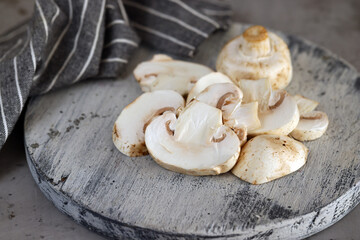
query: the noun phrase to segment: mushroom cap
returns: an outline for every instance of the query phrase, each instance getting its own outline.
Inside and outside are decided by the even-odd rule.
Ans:
[[[153,120],[146,129],[145,136],[146,145],[150,154],[158,164],[167,169],[173,171],[191,175],[215,175],[229,171],[235,164],[239,155],[240,149],[239,139],[231,129],[221,124],[221,112],[220,110],[200,102],[194,101],[179,115],[178,121],[174,113],[167,112]]]
[[[252,184],[262,184],[284,176],[296,171],[304,165],[307,158],[308,150],[302,143],[290,138],[286,136],[268,135],[260,135],[249,140],[243,147],[238,162],[232,170],[232,173],[241,179]]]
[[[285,88],[290,82],[292,77],[292,69],[290,53],[286,44],[280,37],[273,33],[266,31],[265,27],[257,26],[252,26],[246,30],[243,34],[232,40],[225,45],[219,55],[217,60],[216,67],[217,71],[222,72],[230,77],[234,82],[238,82],[242,79],[246,79],[255,80],[263,78],[268,78],[274,90]]]
[[[225,105],[227,105],[231,103],[237,103],[241,102],[243,95],[242,91],[235,85],[232,83],[216,83],[209,86],[205,89],[197,96],[194,98],[199,101],[207,104],[213,107],[220,109]]]
[[[297,103],[300,115],[313,111],[319,104],[319,102],[309,99],[297,94],[298,95],[294,95],[293,97]]]
[[[113,128],[113,141],[118,150],[124,154],[131,157],[143,156],[148,154],[144,137],[145,129],[153,118],[167,111],[172,111],[174,112],[179,108],[184,106],[184,100],[182,96],[176,92],[171,90],[159,90],[154,92],[144,93],[123,109],[116,121]]]
[[[277,100],[274,105],[270,106],[268,110],[264,112],[259,112],[259,119],[261,123],[261,127],[257,129],[248,132],[249,135],[273,134],[278,135],[287,135],[294,130],[297,125],[299,121],[299,111],[295,100],[286,92],[287,91],[282,90],[276,93],[274,98],[278,99]]]
[[[218,83],[232,83],[231,79],[225,75],[221,73],[217,72],[213,72],[206,75],[199,79],[188,94],[186,104],[187,104],[193,99],[198,96],[201,92],[211,85]]]
[[[325,132],[328,126],[329,122],[328,118],[326,113],[319,111],[313,111],[311,112],[305,113],[300,116],[300,119],[298,124],[294,130],[292,131],[290,135],[296,139],[300,141],[307,141],[314,140],[321,137]]]
[[[186,95],[191,89],[198,79],[207,74],[213,72],[213,70],[203,65],[195,63],[182,61],[178,60],[174,60],[170,57],[166,55],[160,54],[155,56],[149,61],[143,62],[138,65],[133,72],[136,79],[139,83],[143,91],[146,92],[158,90],[174,90],[182,95]]]

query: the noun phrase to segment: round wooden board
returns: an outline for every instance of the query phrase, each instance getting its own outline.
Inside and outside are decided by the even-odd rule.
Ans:
[[[185,239],[192,238],[265,239],[299,239],[313,234],[331,225],[340,219],[359,203],[360,187],[360,152],[359,148],[360,138],[360,77],[354,68],[328,51],[299,38],[278,33],[288,42],[293,61],[294,77],[287,90],[291,93],[298,93],[320,102],[318,109],[327,113],[330,120],[330,125],[325,135],[316,141],[305,143],[310,152],[306,165],[293,174],[263,185],[254,186],[242,181],[229,173],[218,176],[196,177],[175,173],[161,168],[150,157],[128,158],[114,148],[111,137],[113,124],[122,109],[142,93],[132,74],[133,68],[140,62],[150,58],[156,52],[143,47],[137,51],[122,78],[115,80],[105,80],[87,81],[65,89],[32,99],[28,106],[25,123],[25,141],[28,162],[32,173],[41,190],[59,209],[90,229],[114,239]],[[225,33],[218,33],[202,44],[194,60],[214,68],[216,57],[222,47],[228,40],[241,33],[246,26],[236,23]]]

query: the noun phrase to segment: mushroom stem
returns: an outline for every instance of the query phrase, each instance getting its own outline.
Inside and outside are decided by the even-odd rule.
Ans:
[[[242,46],[242,51],[245,55],[255,57],[263,57],[269,54],[271,48],[267,30],[264,27],[256,25],[258,26],[253,26],[249,28],[244,32],[242,36],[244,41],[244,43]]]

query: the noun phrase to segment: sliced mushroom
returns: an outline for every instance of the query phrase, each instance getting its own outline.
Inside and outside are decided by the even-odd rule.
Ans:
[[[136,67],[134,71],[134,75],[136,79],[140,84],[141,88],[144,92],[159,90],[174,90],[182,95],[186,95],[191,89],[197,81],[199,79],[203,76],[209,73],[214,72],[209,68],[200,64],[176,60],[173,60],[170,56],[162,55],[155,55],[150,61],[142,62]]]
[[[241,179],[252,184],[262,184],[287,175],[296,171],[304,165],[306,161],[308,153],[308,150],[302,143],[290,138],[286,136],[268,135],[261,135],[251,139],[243,146],[238,162],[232,170],[232,173]]]
[[[278,135],[287,135],[294,130],[297,125],[299,121],[299,113],[297,105],[295,101],[286,91],[282,90],[277,92],[273,96],[274,99],[277,99],[273,105],[270,105],[267,111],[261,112],[259,114],[259,119],[261,123],[261,127],[257,129],[248,132],[249,135],[273,134]],[[270,99],[270,103],[272,102]]]
[[[243,105],[241,103],[243,94],[241,90],[232,83],[218,83],[209,86],[204,90],[195,98],[199,101],[222,110],[223,112],[223,118],[225,125],[229,126],[238,136],[242,146],[246,142],[247,138],[247,130],[253,130],[260,127],[260,122],[258,118],[258,102],[253,102]]]
[[[298,124],[295,129],[291,132],[291,136],[300,141],[307,141],[314,140],[321,137],[325,132],[328,126],[329,122],[328,118],[326,114],[326,113],[318,111],[313,111],[311,112],[305,113],[300,116],[300,119]]]
[[[319,104],[319,102],[306,98],[300,95],[294,95],[293,97],[297,103],[300,115],[313,111]]]
[[[174,113],[168,112],[154,119],[147,128],[145,134],[145,141],[149,152],[153,158],[158,164],[167,169],[173,171],[191,175],[217,175],[229,171],[235,164],[239,155],[240,149],[240,145],[239,140],[235,133],[228,127],[222,125],[222,114],[220,110],[195,100],[187,106],[177,119]]]
[[[187,104],[196,97],[204,90],[208,87],[213,84],[220,83],[232,83],[232,82],[227,76],[223,74],[218,72],[213,72],[215,73],[211,73],[204,76],[200,79],[196,83],[188,94],[186,104]]]
[[[261,127],[260,121],[258,117],[258,102],[252,102],[245,104],[232,104],[226,105],[222,107],[224,124],[230,127],[238,136],[240,141],[241,147],[246,143],[248,131],[252,131]]]
[[[245,127],[248,131],[252,131],[261,127],[261,123],[258,117],[258,103],[256,102],[250,102],[252,103],[233,105],[234,104],[227,105],[222,107],[224,122],[226,125],[231,127],[235,129],[237,129]]]
[[[269,78],[273,90],[282,89],[288,85],[292,77],[292,68],[290,54],[289,50],[286,44],[280,37],[273,33],[267,31],[263,26],[253,26],[245,30],[243,34],[227,43],[219,54],[216,65],[217,71],[222,72],[229,76],[234,82],[238,82],[242,79],[246,79],[255,80],[263,78]]]
[[[258,102],[260,111],[264,111],[268,110],[268,107],[270,98],[272,91],[270,81],[267,79],[251,80],[247,80],[243,79],[238,82],[240,88],[243,92],[243,103],[245,103]]]
[[[220,109],[225,105],[227,105],[231,103],[241,103],[241,102],[243,95],[242,91],[236,86],[232,83],[216,83],[209,86],[200,93],[195,99],[199,101]]]
[[[114,125],[113,132],[113,141],[116,147],[124,154],[131,157],[141,156],[149,154],[145,145],[144,134],[146,128],[153,118],[167,111],[176,112],[177,109],[184,106],[184,98],[176,92],[171,90],[159,90],[148,93],[144,93],[122,110]]]

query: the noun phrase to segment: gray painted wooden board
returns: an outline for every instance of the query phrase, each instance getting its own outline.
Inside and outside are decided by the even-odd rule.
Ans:
[[[218,176],[198,177],[184,175],[165,170],[156,164],[150,157],[130,158],[123,155],[113,146],[111,135],[113,123],[123,108],[142,93],[131,73],[136,64],[150,57],[155,52],[144,47],[137,51],[123,76],[116,80],[92,80],[33,99],[28,106],[25,122],[25,142],[29,166],[36,182],[47,197],[63,212],[92,230],[115,239],[191,239],[214,238],[243,239],[299,239],[313,234],[331,225],[340,219],[359,203],[360,191],[360,104],[360,78],[355,69],[343,60],[305,40],[278,33],[288,42],[292,55],[295,76],[287,90],[291,93],[298,93],[320,102],[318,109],[327,112],[331,123],[326,133],[321,139],[304,144],[311,150],[307,164],[295,173],[275,181],[257,186],[251,185],[242,181],[229,173]],[[217,33],[202,45],[193,61],[203,63],[214,68],[217,53],[228,40],[242,32],[246,25],[235,24],[225,33]]]

